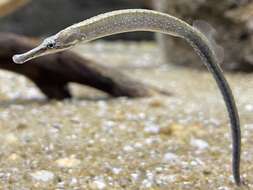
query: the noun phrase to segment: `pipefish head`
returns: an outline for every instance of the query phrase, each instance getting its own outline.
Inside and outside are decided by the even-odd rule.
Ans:
[[[13,61],[16,63],[21,64],[35,58],[39,57],[43,55],[54,53],[56,52],[56,50],[57,44],[55,39],[53,35],[52,37],[47,38],[39,45],[33,49],[25,53],[16,55],[13,56]]]
[[[47,38],[39,45],[33,49],[25,53],[16,55],[13,56],[13,61],[16,63],[21,64],[30,60],[40,57],[44,55],[51,54],[62,51],[71,47],[78,41],[74,40],[73,39],[73,35],[71,35],[68,33],[59,33],[55,35]]]

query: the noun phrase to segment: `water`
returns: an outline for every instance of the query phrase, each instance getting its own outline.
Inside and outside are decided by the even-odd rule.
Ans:
[[[156,45],[149,43],[113,43],[97,42],[92,44],[77,47],[75,51],[81,52],[87,57],[96,59],[100,63],[120,69],[136,79],[165,89],[173,93],[172,97],[162,96],[156,96],[148,98],[134,99],[121,98],[115,99],[108,99],[106,94],[72,83],[71,88],[75,95],[74,99],[61,102],[54,101],[48,102],[44,101],[43,96],[31,82],[20,76],[0,71],[0,140],[2,144],[0,148],[0,186],[4,189],[187,189],[234,189],[234,184],[231,175],[231,141],[226,110],[221,96],[209,72],[201,72],[194,70],[163,66]],[[253,126],[252,110],[253,104],[253,75],[229,74],[228,78],[234,91],[241,117],[243,137],[242,164],[242,176],[250,189],[253,184],[253,147]]]

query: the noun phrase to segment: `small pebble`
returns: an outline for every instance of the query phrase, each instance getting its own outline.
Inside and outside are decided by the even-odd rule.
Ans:
[[[223,186],[221,187],[219,187],[218,190],[230,190],[230,188]]]
[[[17,144],[19,140],[18,139],[14,134],[7,134],[5,138],[5,139],[8,144],[13,144],[11,145]]]
[[[64,168],[73,168],[78,166],[79,164],[80,166],[81,161],[79,159],[73,158],[63,158],[56,160],[56,163],[59,167]]]
[[[70,182],[70,185],[76,185],[78,182],[77,178],[72,178]]]
[[[139,177],[140,177],[138,173],[133,173],[132,172],[131,177],[134,182],[138,181]]]
[[[12,154],[8,157],[9,162],[10,161],[17,161],[21,159],[22,158],[18,155],[14,153]]]
[[[135,149],[131,146],[129,145],[127,145],[123,147],[123,150],[126,152],[131,152]]]
[[[144,179],[142,182],[142,183],[141,187],[145,189],[151,188],[153,185],[153,181],[152,180]]]
[[[113,174],[117,175],[121,173],[122,171],[122,169],[120,168],[112,168],[112,170]]]
[[[51,172],[46,170],[39,170],[41,171],[37,171],[33,173],[31,173],[32,178],[37,181],[46,182],[50,182],[54,179],[55,175]]]
[[[177,181],[177,176],[175,175],[168,175],[160,174],[158,175],[157,175],[155,180],[156,182],[156,183],[160,184],[164,184],[175,183],[176,179]]]
[[[168,152],[169,153],[167,153],[164,155],[163,160],[165,162],[169,162],[167,163],[171,162],[174,162],[178,160],[179,160],[179,158],[176,154]]]
[[[159,99],[152,99],[154,100],[150,101],[149,105],[154,108],[158,108],[163,106],[163,102]]]
[[[209,145],[206,141],[199,139],[191,139],[191,140],[190,144],[194,147],[200,150],[204,150],[208,148],[209,146]]]
[[[90,185],[90,188],[94,190],[102,190],[106,188],[106,184],[103,178],[99,178],[95,179]]]
[[[158,134],[160,130],[159,126],[151,123],[150,124],[146,124],[146,128],[145,126],[144,130],[146,133],[154,134]]]
[[[253,112],[253,104],[248,104],[245,106],[245,110],[249,112]]]

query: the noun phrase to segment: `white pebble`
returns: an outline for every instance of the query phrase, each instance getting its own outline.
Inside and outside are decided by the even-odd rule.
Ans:
[[[9,144],[17,144],[19,140],[18,139],[14,134],[7,134],[5,137],[6,142]]]
[[[35,180],[43,182],[49,182],[53,180],[54,178],[54,174],[52,172],[45,170],[39,170],[41,171],[37,171],[33,173],[31,173],[32,178]]]
[[[194,147],[195,147],[200,150],[204,150],[208,148],[209,146],[209,145],[206,141],[199,139],[191,139],[191,140],[190,144]]]
[[[121,173],[122,171],[122,169],[120,168],[112,168],[112,170],[113,174],[117,175]]]
[[[81,161],[73,157],[74,158],[63,158],[56,160],[56,164],[60,167],[65,168],[71,168],[79,166],[81,163]]]
[[[249,112],[253,112],[253,104],[248,104],[245,106],[245,110]]]
[[[155,182],[158,184],[168,184],[173,183],[177,180],[177,176],[175,175],[168,175],[160,174],[156,176]]]
[[[155,134],[159,133],[160,129],[158,125],[152,124],[146,124],[146,128],[145,126],[144,131],[147,133]]]
[[[253,130],[253,124],[246,124],[245,123],[244,128],[249,130]]]
[[[229,190],[231,189],[225,186],[221,186],[223,187],[219,187],[218,190]]]
[[[72,178],[70,182],[70,185],[76,185],[78,182],[79,181],[75,178]]]
[[[153,182],[147,179],[144,179],[142,182],[142,186],[140,187],[147,189],[147,188],[151,188],[153,186]]]
[[[123,150],[126,152],[131,152],[135,149],[131,146],[129,145],[127,145],[123,147]]]
[[[133,173],[132,172],[131,177],[134,182],[138,181],[139,177],[139,174],[137,173]]]
[[[102,190],[106,188],[106,184],[103,178],[97,178],[91,183],[90,187],[93,189],[95,189]]]
[[[176,154],[169,152],[165,154],[163,158],[163,161],[166,162],[174,162],[178,160],[179,160],[179,158]]]

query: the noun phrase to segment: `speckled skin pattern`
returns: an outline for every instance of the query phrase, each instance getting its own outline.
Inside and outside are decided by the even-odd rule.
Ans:
[[[119,10],[103,14],[73,25],[44,40],[42,44],[36,48],[22,55],[15,55],[13,58],[14,62],[18,63],[22,63],[31,59],[44,55],[54,53],[58,51],[62,51],[75,45],[82,42],[88,42],[96,39],[115,34],[127,32],[142,31],[158,32],[182,38],[186,40],[193,47],[214,77],[225,101],[229,115],[231,124],[233,144],[233,171],[234,179],[237,185],[241,184],[240,175],[240,163],[241,141],[240,123],[237,109],[232,92],[218,64],[217,58],[207,38],[198,30],[181,20],[175,17],[155,11],[138,9],[132,9],[128,10]]]

